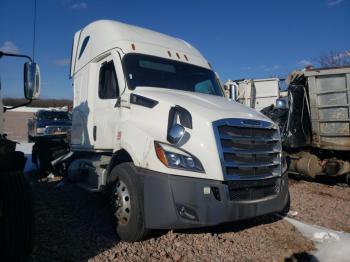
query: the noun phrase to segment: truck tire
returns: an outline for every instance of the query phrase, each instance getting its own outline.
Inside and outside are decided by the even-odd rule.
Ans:
[[[34,212],[32,194],[31,189],[22,171],[13,171],[11,172],[5,172],[0,175],[0,199],[2,199],[2,214],[0,217],[0,261],[19,261],[26,258],[30,254],[33,247],[34,239]]]
[[[122,163],[113,168],[111,175],[113,181],[110,185],[111,206],[114,217],[116,221],[116,231],[121,240],[132,242],[140,241],[146,238],[150,231],[145,228],[144,213],[143,185],[141,180],[136,173],[135,166],[131,163]]]

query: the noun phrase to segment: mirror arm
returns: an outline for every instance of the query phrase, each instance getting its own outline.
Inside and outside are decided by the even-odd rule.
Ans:
[[[34,62],[33,61],[31,57],[27,55],[15,54],[7,53],[0,51],[0,58],[2,58],[4,56],[20,57],[27,58],[30,62]]]
[[[28,102],[18,105],[17,105],[10,107],[5,107],[4,105],[3,109],[3,113],[4,112],[15,109],[21,107],[26,106],[30,104],[31,104],[32,100],[31,98],[29,101],[28,99]]]

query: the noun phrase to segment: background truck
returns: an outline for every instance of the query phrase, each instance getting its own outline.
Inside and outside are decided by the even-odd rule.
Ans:
[[[40,110],[35,113],[32,119],[28,119],[28,142],[34,141],[39,137],[51,136],[62,135],[67,135],[67,133],[71,131],[71,125],[72,123],[71,118],[71,114],[66,110],[48,109],[50,110]]]
[[[30,187],[23,173],[23,169],[25,165],[26,159],[23,153],[16,151],[16,142],[8,140],[3,130],[4,120],[3,113],[14,108],[4,107],[1,98],[1,83],[0,85],[0,178],[0,261],[22,261],[31,251],[34,241],[34,214],[31,191]],[[0,58],[5,56],[12,57],[25,57],[31,61],[24,64],[24,91],[25,97],[29,100],[28,104],[34,99],[38,97],[40,88],[40,76],[38,64],[34,63],[30,57],[23,55],[5,53],[0,51]]]
[[[264,112],[281,126],[284,149],[287,153],[290,161],[289,170],[307,175],[311,177],[315,177],[319,175],[340,176],[344,176],[349,184],[350,163],[350,67],[332,68],[310,69],[303,72],[294,72],[288,77],[290,83],[288,89],[288,105],[284,109],[276,108]]]
[[[45,110],[40,110],[35,113],[33,118],[28,120],[28,141],[35,142],[32,149],[32,161],[37,167],[41,175],[46,175],[51,169],[51,161],[57,158],[57,156],[67,152],[68,148],[67,143],[67,135],[70,134],[72,124],[71,113],[66,110],[50,109]]]
[[[121,239],[128,241],[136,241],[144,238],[151,229],[189,228],[206,226],[239,220],[288,209],[289,203],[288,182],[278,126],[265,116],[240,104],[228,101],[224,96],[216,75],[205,58],[192,46],[183,40],[142,28],[108,20],[92,22],[74,35],[70,74],[73,80],[74,98],[72,129],[69,152],[53,161],[54,167],[62,172],[66,170],[68,178],[91,192],[105,191],[109,193],[116,224],[116,230]]]
[[[232,80],[228,80],[224,85],[224,87],[227,91],[227,97],[234,101],[238,102],[249,107],[256,109],[257,111],[261,111],[262,109],[272,105],[276,106],[276,100],[286,96],[286,92],[281,91],[281,85],[283,82],[283,80],[276,78],[267,78],[265,79],[252,79]]]

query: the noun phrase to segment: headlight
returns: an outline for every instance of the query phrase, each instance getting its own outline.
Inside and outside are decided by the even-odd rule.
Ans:
[[[170,168],[181,169],[191,171],[200,172],[204,172],[204,169],[202,165],[198,159],[192,155],[176,147],[171,146],[166,144],[155,142],[155,148],[156,154],[159,160],[166,166]]]
[[[36,128],[36,133],[39,134],[44,134],[45,132],[45,128]]]

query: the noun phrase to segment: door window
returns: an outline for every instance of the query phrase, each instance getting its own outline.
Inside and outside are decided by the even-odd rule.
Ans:
[[[100,69],[99,78],[99,83],[98,94],[101,99],[113,99],[118,98],[119,94],[119,88],[117,78],[113,61],[109,61],[102,64]]]

